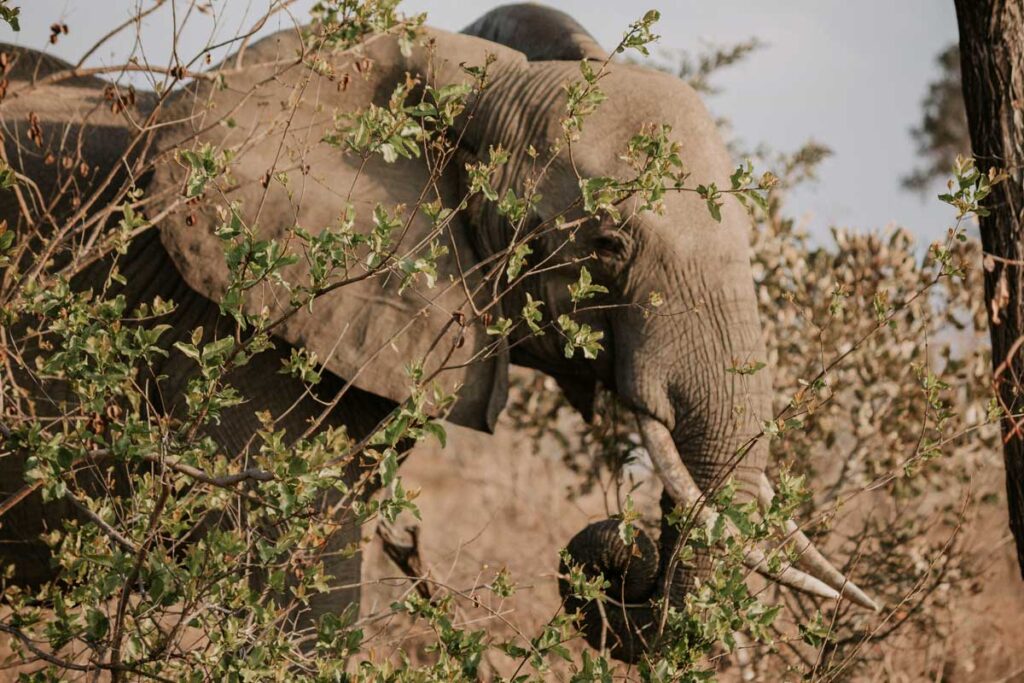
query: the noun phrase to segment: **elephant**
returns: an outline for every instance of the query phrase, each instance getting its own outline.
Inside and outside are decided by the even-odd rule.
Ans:
[[[629,175],[622,153],[632,136],[649,124],[668,123],[694,179],[727,185],[733,165],[715,122],[693,90],[679,79],[651,68],[615,61],[577,21],[554,9],[526,4],[497,7],[457,34],[425,26],[411,46],[389,33],[367,42],[357,54],[323,52],[313,66],[297,31],[286,30],[257,41],[213,71],[224,78],[197,78],[176,91],[139,95],[135,115],[161,122],[145,148],[131,147],[132,129],[105,104],[102,79],[90,78],[39,86],[2,103],[8,159],[41,187],[59,187],[59,164],[42,164],[44,152],[25,142],[24,122],[31,112],[41,119],[45,146],[78,125],[79,152],[95,169],[90,188],[119,174],[145,190],[152,227],[135,237],[121,263],[129,306],[158,297],[178,303],[165,344],[169,350],[201,325],[208,340],[235,324],[220,308],[233,286],[218,228],[226,208],[205,198],[219,192],[260,239],[286,242],[296,225],[317,236],[336,226],[350,204],[364,233],[377,203],[400,208],[404,244],[429,242],[435,223],[417,207],[427,200],[462,209],[444,227],[435,288],[391,278],[355,277],[293,313],[288,289],[273,280],[240,294],[245,312],[280,317],[272,346],[229,377],[248,402],[227,410],[210,434],[228,453],[245,453],[262,411],[287,415],[281,425],[293,439],[332,404],[319,429],[343,425],[357,440],[372,432],[409,395],[409,359],[457,396],[440,417],[471,429],[492,432],[507,399],[510,364],[539,370],[555,379],[571,405],[589,420],[598,389],[607,389],[635,414],[638,432],[664,490],[662,532],[657,544],[641,534],[636,552],[622,545],[615,521],[595,522],[568,543],[569,553],[589,571],[610,578],[615,605],[604,624],[584,608],[586,638],[621,659],[634,662],[656,644],[658,599],[678,608],[707,567],[706,557],[687,564],[676,560],[680,533],[665,520],[673,508],[698,509],[704,522],[716,514],[705,501],[731,475],[740,500],[769,504],[775,494],[765,474],[769,449],[760,424],[771,417],[771,372],[730,373],[735,364],[767,360],[749,257],[747,213],[727,202],[716,221],[696,193],[668,192],[661,210],[641,212],[630,198],[620,220],[582,217],[580,178]],[[428,83],[436,87],[472,84],[477,76],[465,66],[487,64],[486,82],[456,118],[448,137],[456,163],[433,175],[424,153],[391,159],[353,154],[326,142],[335,119],[386,104],[401,83],[416,102]],[[496,203],[471,192],[471,168],[499,149],[509,156],[491,178],[495,194],[522,193],[545,150],[557,149],[526,220],[532,228],[562,218],[581,222],[571,241],[549,231],[532,241],[527,265],[544,265],[493,300],[502,268],[493,268],[519,237]],[[799,560],[771,572],[761,550],[749,553],[748,567],[792,588],[877,609],[875,602],[842,575],[791,522]],[[43,526],[80,514],[68,504],[31,495],[6,513],[0,535],[17,541],[16,579],[30,583],[49,579],[48,548],[35,540]],[[567,357],[559,334],[535,335],[518,325],[505,337],[488,333],[487,320],[516,317],[532,300],[550,321],[569,314],[601,335],[602,353]],[[358,539],[358,527],[339,519],[339,530],[324,553],[335,589],[310,602],[309,618],[339,612],[358,599],[361,557],[332,552]],[[568,83],[579,79],[581,60],[602,66],[601,87],[608,97],[587,119],[571,149],[561,146]],[[231,149],[230,184],[183,198],[193,169],[174,151]],[[160,376],[161,409],[174,415],[196,368],[182,353],[172,352],[153,373]],[[325,379],[313,396],[304,382],[276,371],[296,348],[317,354]],[[605,289],[586,310],[576,311],[569,288],[580,279],[582,264]],[[6,458],[0,471],[3,499],[22,485],[21,464]],[[78,275],[76,288],[96,287],[111,264],[102,262]],[[290,283],[310,281],[310,262],[300,259],[282,270]],[[52,61],[39,62],[32,79],[69,67]],[[18,207],[6,197],[2,215],[15,225]],[[653,316],[647,303],[659,295],[666,301]],[[146,153],[158,162],[134,166]]]

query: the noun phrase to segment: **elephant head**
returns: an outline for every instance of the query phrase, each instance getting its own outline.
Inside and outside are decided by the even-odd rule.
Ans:
[[[166,201],[159,228],[164,244],[191,288],[220,301],[233,289],[224,255],[231,242],[215,229],[233,214],[260,239],[287,245],[298,227],[313,235],[366,233],[392,223],[387,262],[373,273],[354,263],[337,287],[324,288],[312,306],[294,310],[294,290],[274,280],[235,293],[248,311],[278,319],[273,333],[316,354],[325,367],[362,389],[399,402],[408,397],[411,380],[403,365],[420,358],[422,374],[459,393],[445,415],[455,423],[490,431],[505,403],[510,361],[553,375],[582,414],[589,414],[597,386],[608,387],[635,413],[639,432],[666,493],[662,507],[694,509],[704,521],[716,514],[703,501],[731,476],[742,498],[767,502],[774,496],[765,474],[767,443],[757,437],[772,408],[769,372],[739,373],[729,369],[766,359],[749,260],[746,213],[726,203],[717,222],[694,192],[668,192],[659,211],[642,211],[637,197],[622,202],[618,220],[581,211],[581,179],[631,174],[623,153],[633,135],[651,124],[668,124],[695,181],[725,185],[734,167],[712,119],[693,91],[675,77],[638,66],[609,62],[600,83],[608,98],[586,121],[577,142],[562,146],[567,83],[579,78],[578,58],[605,61],[606,56],[588,34],[563,15],[532,7],[495,10],[516,13],[517,25],[490,14],[468,29],[492,40],[426,28],[410,50],[391,35],[374,39],[354,54],[310,54],[294,30],[268,37],[220,70],[222,79],[200,81],[174,97],[159,144],[165,150],[205,147],[213,160],[223,157],[230,181],[212,180],[203,202],[185,202],[181,191],[195,170],[176,162],[157,165],[149,193]],[[701,568],[675,562],[678,533],[665,523],[658,553],[651,541],[641,540],[639,559],[601,522],[571,541],[570,552],[581,562],[612,577],[618,613],[609,641],[593,627],[587,637],[596,645],[605,642],[619,658],[633,659],[647,648],[656,621],[650,599],[665,597],[678,607]],[[410,103],[417,102],[425,83],[437,88],[475,81],[464,67],[486,65],[486,83],[460,114],[443,147],[428,147],[406,159],[348,153],[329,143],[335,120],[387,102],[404,83]],[[846,597],[872,609],[874,603],[830,565],[795,526],[790,528],[807,573],[789,565],[771,573],[760,550],[748,555],[748,566],[784,584],[828,598]],[[594,358],[565,356],[563,337],[554,330],[540,337],[519,323],[504,335],[487,334],[487,320],[516,320],[532,300],[549,322],[565,314],[599,334],[604,350]],[[540,197],[518,224],[473,188],[473,169],[499,147],[509,156],[490,179],[497,196],[523,196],[534,182]],[[402,277],[403,256],[435,241],[437,285]],[[581,310],[569,295],[583,265],[606,290]],[[507,278],[507,255],[525,233],[531,235],[523,276]],[[315,263],[301,257],[282,271],[288,282],[309,282]],[[544,40],[528,28],[533,19],[563,27]],[[446,218],[421,208],[435,201],[448,208],[465,207]],[[653,296],[666,303],[651,313]]]

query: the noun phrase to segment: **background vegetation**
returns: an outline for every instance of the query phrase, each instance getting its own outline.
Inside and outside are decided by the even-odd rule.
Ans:
[[[736,367],[735,372],[774,372],[777,419],[764,425],[784,501],[763,519],[719,492],[719,505],[745,524],[743,538],[729,542],[702,528],[689,528],[690,543],[715,547],[714,566],[683,612],[670,615],[662,649],[630,668],[586,647],[557,595],[558,554],[579,519],[617,516],[625,540],[656,517],[657,487],[630,423],[608,396],[593,424],[582,424],[547,378],[517,371],[511,404],[496,437],[486,439],[431,420],[428,407],[446,402],[412,366],[409,400],[363,443],[335,431],[287,444],[268,414],[255,462],[241,463],[202,435],[202,426],[241,397],[226,375],[270,342],[275,323],[228,298],[222,308],[238,320],[237,335],[178,345],[197,365],[188,415],[168,422],[152,407],[142,378],[149,363],[165,355],[162,320],[173,301],[127,311],[117,293],[117,267],[110,269],[109,290],[80,292],[70,285],[76,271],[115,253],[148,229],[145,196],[127,183],[112,202],[64,224],[45,225],[31,209],[0,231],[3,266],[2,457],[28,454],[25,487],[76,506],[91,523],[71,523],[47,537],[61,565],[60,580],[29,590],[4,583],[0,627],[8,637],[8,670],[27,681],[98,677],[168,680],[336,679],[369,680],[703,680],[717,676],[830,680],[887,675],[970,677],[982,661],[1003,676],[1023,662],[978,643],[979,660],[949,656],[951,643],[966,644],[959,619],[998,572],[1000,534],[987,521],[1000,515],[997,409],[991,397],[980,274],[983,259],[969,226],[992,181],[950,151],[960,149],[953,91],[942,84],[933,91],[918,138],[934,162],[910,178],[917,188],[940,172],[949,174],[950,227],[945,240],[923,246],[898,227],[881,234],[834,229],[829,243],[815,243],[786,209],[786,192],[812,178],[827,148],[811,143],[796,151],[736,150],[741,163],[728,197],[692,182],[714,212],[721,201],[745,200],[751,214],[752,253],[770,367]],[[238,291],[273,277],[302,252],[322,258],[323,279],[312,284],[292,283],[296,307],[308,305],[357,266],[429,280],[435,246],[397,262],[390,258],[392,224],[385,208],[369,238],[328,243],[299,235],[302,250],[264,243],[226,211],[223,233]],[[790,514],[836,558],[849,558],[847,575],[886,605],[880,615],[818,601],[757,582],[738,561],[751,543],[780,536]],[[288,610],[325,586],[322,568],[308,562],[309,553],[334,527],[318,501],[329,486],[364,525],[362,544],[369,556],[362,609],[323,619],[312,632],[292,626]],[[388,107],[339,123],[333,142],[357,155],[416,155],[442,139],[472,92],[431,92],[419,107],[397,93]],[[311,54],[344,52],[382,32],[413,39],[421,18],[406,18],[388,1],[329,0],[318,5],[306,37]],[[681,180],[671,145],[653,145],[639,158],[643,179],[602,179],[585,190],[596,212],[622,193],[640,193],[657,202],[657,187]],[[518,319],[493,321],[494,337],[526,325],[564,336],[567,354],[601,352],[600,341],[572,319],[549,321],[526,309]],[[439,494],[468,476],[485,496],[506,493],[508,522],[491,521],[473,538],[452,533],[479,515],[480,499]],[[189,196],[212,194],[232,162],[222,149],[183,150],[190,171]],[[601,67],[582,67],[565,114],[566,145],[600,101]],[[665,66],[706,92],[716,71],[757,49],[752,43]],[[417,564],[389,565],[372,530],[380,526],[391,543],[424,505]],[[368,501],[330,475],[356,457],[370,458],[379,493]],[[489,196],[489,176],[502,161],[498,153],[477,171],[475,189],[516,219],[532,198]],[[649,12],[628,29],[620,47],[643,59],[658,17]],[[573,571],[567,577],[582,601],[602,601],[604,581]],[[227,511],[237,522],[183,544],[210,510]],[[314,385],[320,380],[316,358],[298,356],[284,368]],[[68,398],[46,406],[28,388],[60,385]],[[187,72],[174,65],[153,71],[168,92]],[[512,247],[500,266],[517,278],[527,252]],[[3,191],[31,193],[29,184],[6,167]],[[408,437],[425,442],[398,471],[400,444]],[[132,494],[123,496],[112,482],[125,468],[132,473]],[[580,306],[600,286],[582,280],[576,284]],[[98,489],[82,480],[86,467],[112,484]],[[270,577],[263,588],[239,579],[257,573]],[[5,3],[0,15],[13,24],[18,14]],[[456,549],[430,537],[460,537]],[[299,566],[302,580],[284,588]]]

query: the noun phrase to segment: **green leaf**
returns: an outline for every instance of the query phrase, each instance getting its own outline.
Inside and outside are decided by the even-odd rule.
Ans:
[[[572,358],[578,348],[582,350],[585,358],[590,359],[596,359],[597,355],[604,347],[599,343],[605,334],[600,331],[595,331],[587,324],[579,324],[566,314],[561,314],[557,321],[565,339],[563,351],[566,358]]]
[[[447,434],[445,428],[439,422],[428,422],[422,427],[423,431],[434,436],[438,441],[442,448],[446,447],[447,443]]]
[[[15,233],[13,231],[6,228],[6,224],[4,224],[2,233],[0,231],[0,255],[7,253],[13,245],[15,237]]]
[[[580,180],[580,185],[584,209],[587,213],[593,215],[603,211],[616,221],[620,219],[620,215],[615,205],[623,196],[620,183],[613,178],[607,177],[595,177]]]
[[[519,276],[525,264],[527,256],[533,253],[532,248],[525,242],[517,245],[510,256],[506,272],[506,276],[510,282]]]
[[[597,294],[608,293],[608,288],[593,283],[591,274],[587,268],[583,265],[578,281],[574,284],[568,286],[570,294],[571,300],[575,303],[592,298]]]
[[[20,31],[20,25],[19,20],[20,8],[16,7],[10,7],[6,4],[8,0],[0,0],[0,20],[2,20],[9,24],[14,31]]]
[[[390,486],[395,479],[398,470],[397,451],[393,448],[387,448],[380,462],[379,467],[381,486],[386,487]]]
[[[747,362],[731,367],[726,368],[726,372],[739,375],[751,375],[755,374],[766,367],[766,363],[759,361],[747,361]]]
[[[543,319],[543,315],[539,309],[543,305],[543,301],[534,300],[528,292],[526,295],[527,301],[521,312],[523,318],[532,333],[538,336],[543,335],[544,331],[540,328],[540,323]]]
[[[506,337],[512,329],[513,323],[510,319],[503,317],[499,317],[496,322],[486,328],[487,335]]]
[[[0,163],[0,189],[12,189],[17,183],[16,173],[5,163]]]
[[[195,346],[197,345],[178,341],[174,343],[174,347],[187,357],[197,362],[200,362],[201,358],[200,350]]]

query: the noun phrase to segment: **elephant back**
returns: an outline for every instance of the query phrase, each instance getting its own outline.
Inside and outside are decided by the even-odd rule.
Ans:
[[[604,61],[609,56],[592,35],[568,14],[553,8],[531,3],[503,5],[486,13],[461,31],[466,34],[472,35],[507,46],[521,52],[531,61],[568,60],[574,61],[587,60]]]

